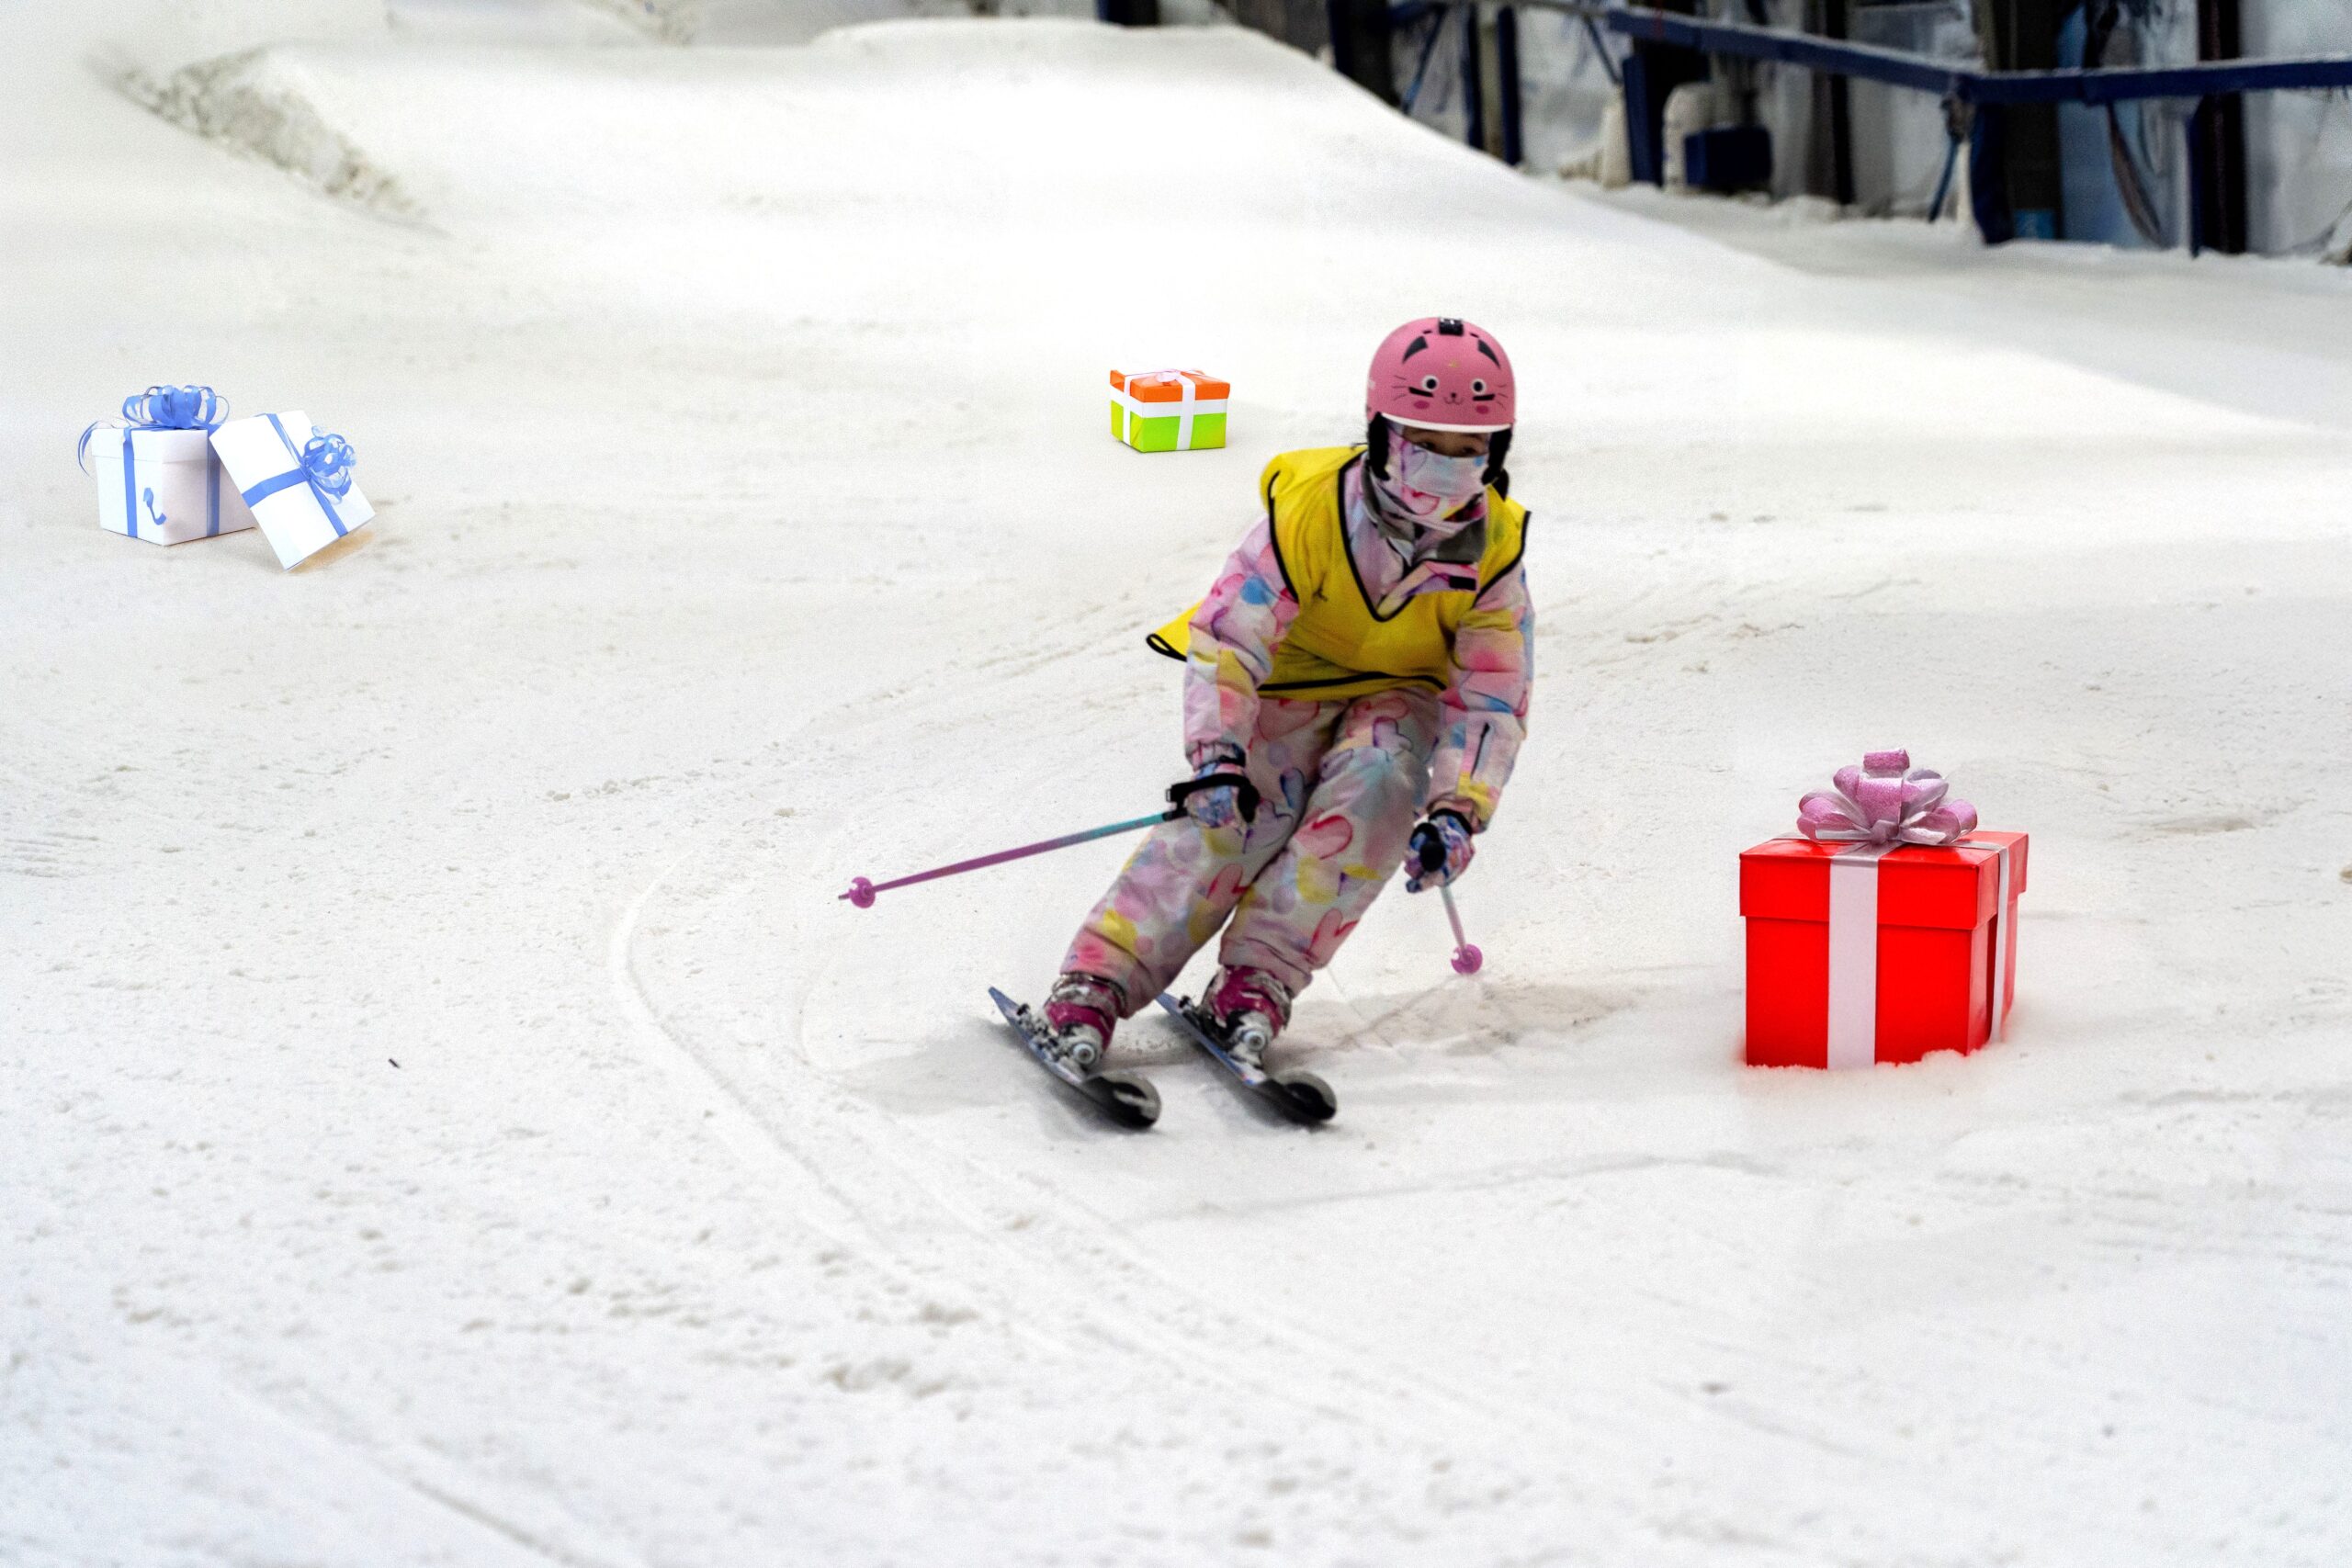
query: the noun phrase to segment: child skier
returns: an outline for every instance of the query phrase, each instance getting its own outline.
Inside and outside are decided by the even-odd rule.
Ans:
[[[1410,850],[1408,891],[1442,886],[1462,875],[1495,809],[1522,739],[1532,671],[1532,613],[1521,567],[1527,511],[1509,497],[1505,461],[1516,412],[1510,362],[1490,334],[1464,321],[1432,317],[1401,326],[1379,345],[1367,382],[1365,446],[1295,451],[1273,458],[1260,481],[1264,510],[1199,606],[1149,638],[1156,650],[1186,660],[1182,711],[1190,778],[1169,791],[1185,813],[1153,830],[1080,929],[1046,1002],[1046,1020],[1065,1054],[1081,1067],[1098,1063],[1118,1021],[1148,1005],[1222,926],[1221,964],[1205,1002],[1237,1055],[1257,1063],[1316,971],[1327,965]]]

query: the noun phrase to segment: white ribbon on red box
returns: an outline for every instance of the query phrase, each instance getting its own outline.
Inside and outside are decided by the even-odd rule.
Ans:
[[[1829,862],[1827,1022],[1826,1066],[1832,1070],[1872,1066],[1875,1062],[1876,1031],[1879,861],[1900,845],[1890,842],[1852,843]]]
[[[1847,844],[1829,863],[1826,1068],[1867,1067],[1876,1062],[1876,1035],[1879,863],[1886,855],[1906,845],[1946,846],[1971,844],[1965,836],[1978,825],[1975,808],[1966,801],[1947,799],[1949,785],[1939,773],[1910,766],[1907,750],[1868,752],[1861,766],[1838,770],[1832,790],[1809,793],[1800,801],[1799,831],[1809,840]],[[1993,955],[1991,1038],[2004,1038],[2009,955],[2014,950],[2012,846],[2007,843],[1973,843],[1997,852],[1997,946]]]

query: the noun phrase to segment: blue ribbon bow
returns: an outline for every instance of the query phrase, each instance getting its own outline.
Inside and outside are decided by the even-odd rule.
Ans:
[[[313,483],[338,500],[346,497],[352,485],[351,468],[356,465],[356,453],[345,438],[334,433],[317,433],[306,443],[300,455],[301,464]]]
[[[339,538],[348,532],[333,502],[348,495],[353,484],[351,470],[356,463],[356,453],[345,438],[331,433],[316,433],[298,450],[276,413],[266,415],[298,466],[241,492],[249,508],[270,496],[306,482]]]
[[[208,386],[192,384],[179,387],[155,386],[122,400],[122,418],[129,423],[123,443],[125,522],[130,537],[139,537],[135,461],[130,430],[217,430],[227,415],[229,403]],[[209,535],[219,534],[219,470],[217,461],[209,460]],[[91,436],[104,422],[95,422],[83,432],[76,446],[76,464],[86,470],[86,451]],[[149,493],[150,514],[159,525],[165,520],[152,509],[152,490]]]
[[[156,386],[124,400],[121,415],[135,428],[187,430],[191,429],[216,430],[227,414],[228,403],[208,386],[188,385],[177,387]]]

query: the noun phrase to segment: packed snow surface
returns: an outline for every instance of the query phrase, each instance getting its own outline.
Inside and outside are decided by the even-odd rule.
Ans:
[[[2352,1552],[2352,288],[2321,268],[2022,247],[1988,254],[1956,230],[1787,223],[1700,202],[1611,201],[1512,175],[1387,113],[1309,61],[1235,28],[1126,33],[1058,21],[890,22],[777,48],[671,47],[616,6],[146,3],[0,8],[0,1560],[14,1564],[2343,1563]],[[1034,998],[1125,849],[1114,841],[848,907],[843,886],[1145,811],[1180,766],[1175,673],[1140,637],[1206,585],[1272,452],[1349,438],[1367,350],[1398,319],[1464,313],[1509,342],[1524,391],[1515,491],[1531,502],[1540,685],[1521,773],[1459,895],[1486,973],[1453,976],[1441,908],[1393,889],[1299,1009],[1288,1049],[1341,1096],[1329,1130],[1270,1125],[1150,1019],[1121,1036],[1167,1103],[1148,1135],[1094,1122],[1023,1059],[985,1001],[991,982]],[[1736,857],[1863,749],[1901,744],[2034,846],[2010,1038],[1977,1056],[1838,1076],[1743,1069]],[[148,383],[192,379],[347,434],[379,519],[330,558],[282,575],[257,534],[163,550],[99,533],[73,436]],[[1232,379],[1230,449],[1142,458],[1107,437],[1105,372],[1171,364]]]

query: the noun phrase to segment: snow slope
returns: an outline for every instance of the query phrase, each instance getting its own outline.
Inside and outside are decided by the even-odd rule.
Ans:
[[[1774,246],[1520,179],[1387,114],[1299,57],[1233,28],[1126,34],[1056,22],[885,24],[775,50],[659,49],[582,35],[401,36],[372,7],[268,9],[0,10],[0,1560],[29,1563],[2334,1563],[2350,1550],[2352,908],[2345,280],[2306,269],[1884,243],[1866,225]],[[1178,764],[1174,675],[1139,635],[1198,591],[1238,531],[1269,453],[1348,435],[1363,352],[1397,318],[1444,308],[1506,334],[1528,391],[1514,474],[1532,505],[1542,683],[1521,774],[1461,895],[1487,973],[1451,977],[1441,909],[1393,893],[1300,1007],[1294,1038],[1343,1100],[1324,1133],[1266,1126],[1152,1024],[1124,1036],[1168,1102],[1158,1132],[1118,1136],[1053,1097],[992,1025],[981,987],[1041,988],[1118,845],[844,907],[841,886],[1144,809]],[[1982,1056],[1840,1077],[1741,1070],[1735,860],[1842,760],[1904,743],[2035,848],[2011,1040]],[[380,521],[339,558],[285,576],[256,536],[157,551],[96,531],[71,436],[132,389],[192,377],[348,434]],[[1233,448],[1148,461],[1102,436],[1105,369],[1203,364],[1236,384]],[[395,208],[319,176],[347,151],[403,195]]]

